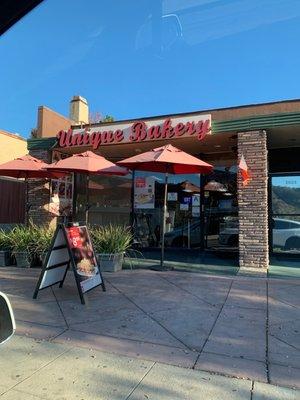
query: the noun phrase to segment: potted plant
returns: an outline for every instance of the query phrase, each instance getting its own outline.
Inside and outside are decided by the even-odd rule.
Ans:
[[[40,227],[37,226],[30,222],[29,227],[27,227],[30,233],[30,239],[28,243],[28,257],[30,261],[30,266],[33,267],[40,266],[41,262],[40,258],[39,245],[40,241],[43,240],[42,237],[42,232],[40,231]]]
[[[42,226],[40,227],[36,227],[37,233],[37,240],[35,246],[33,246],[32,250],[36,256],[40,261],[43,265],[45,258],[50,247],[53,237],[54,233],[54,229],[48,227]]]
[[[0,232],[0,267],[4,266],[8,266],[12,264],[11,255],[11,249],[9,235],[8,233],[1,229]]]
[[[101,270],[109,272],[115,272],[121,270],[126,250],[129,249],[133,238],[130,228],[124,226],[118,225],[114,225],[110,224],[110,225],[102,227],[98,227],[91,229],[91,236],[96,256],[100,264]]]
[[[18,225],[9,233],[9,237],[10,245],[12,249],[12,253],[15,257],[17,265],[17,267],[30,267],[30,260],[32,256],[31,250],[31,246],[33,238],[34,232],[35,234],[33,226],[27,227],[22,225]]]

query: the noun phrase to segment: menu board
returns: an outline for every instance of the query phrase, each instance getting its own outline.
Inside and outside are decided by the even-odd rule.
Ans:
[[[54,235],[51,246],[48,252],[34,293],[33,298],[37,298],[38,292],[41,290],[57,284],[62,287],[66,277],[68,269],[71,268],[73,271],[77,287],[82,304],[85,304],[84,295],[83,294],[100,285],[105,292],[105,287],[101,271],[96,259],[90,238],[88,230],[86,226],[75,226],[67,227],[59,224]]]
[[[75,265],[76,272],[79,280],[82,291],[84,293],[92,288],[101,284],[101,278],[99,270],[92,246],[88,231],[86,226],[74,226],[66,228],[67,237],[69,244],[73,257]]]
[[[136,177],[134,181],[134,209],[155,209],[155,181],[153,177]]]

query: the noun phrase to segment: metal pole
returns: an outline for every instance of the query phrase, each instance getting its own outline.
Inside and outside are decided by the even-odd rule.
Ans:
[[[164,267],[164,255],[165,245],[164,240],[165,236],[166,222],[167,204],[167,200],[168,180],[168,172],[166,172],[165,177],[164,199],[163,210],[162,230],[161,241],[161,260],[160,265],[162,270]]]
[[[25,210],[24,221],[26,226],[30,225],[29,224],[29,199],[28,184],[28,180],[26,176],[25,181]]]
[[[75,172],[73,173],[72,182],[72,204],[71,221],[69,222],[75,222],[75,221],[77,218],[77,176]]]
[[[88,225],[89,215],[89,206],[90,208],[89,201],[89,176],[87,173],[86,182],[86,213],[85,218],[86,216],[86,225]]]
[[[131,214],[130,219],[131,231],[134,235],[135,234],[134,229],[135,228],[134,224],[135,220],[135,214],[134,216],[135,211],[134,206],[134,193],[135,187],[134,189],[135,179],[135,170],[133,170],[132,173],[132,178],[131,195]]]
[[[188,249],[190,249],[190,219],[188,215],[188,222],[187,220],[188,228]]]
[[[205,200],[204,189],[205,182],[204,175],[202,174],[200,174],[200,224],[201,228],[200,232],[201,236],[201,245],[200,247],[202,252],[204,251],[205,247],[205,227],[204,208],[204,204]]]

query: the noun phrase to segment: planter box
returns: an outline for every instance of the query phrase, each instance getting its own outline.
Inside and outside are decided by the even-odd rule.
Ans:
[[[37,255],[33,255],[35,256],[31,257],[30,266],[32,268],[41,267],[41,260],[39,256]]]
[[[28,258],[28,253],[26,252],[16,252],[14,254],[16,261],[17,267],[24,268],[29,268],[30,266],[30,262]]]
[[[2,250],[4,251],[0,251],[0,267],[4,267],[9,266],[13,264],[12,255],[11,257],[11,252],[6,250]]]
[[[116,272],[121,270],[124,258],[124,253],[117,253],[115,254],[97,254],[96,256],[98,261],[100,265],[101,270],[105,272]]]

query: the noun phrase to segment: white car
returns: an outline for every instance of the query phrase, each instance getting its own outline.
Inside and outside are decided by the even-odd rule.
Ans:
[[[283,248],[286,250],[290,250],[295,249],[300,250],[300,222],[296,221],[276,218],[274,219],[273,234],[273,246]]]
[[[300,250],[300,222],[296,221],[277,218],[274,218],[273,221],[274,224],[273,229],[273,246],[276,247],[282,248],[285,250]],[[232,246],[238,246],[238,226],[237,222],[223,225],[225,226],[220,230],[219,237],[219,243],[223,245]]]

